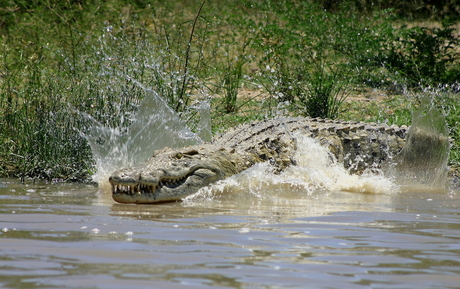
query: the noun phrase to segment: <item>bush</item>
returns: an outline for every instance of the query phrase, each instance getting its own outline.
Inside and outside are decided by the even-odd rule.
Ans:
[[[444,22],[442,28],[415,27],[409,28],[402,26],[398,31],[395,38],[386,43],[386,49],[382,52],[383,63],[392,73],[398,73],[405,79],[407,84],[412,87],[422,84],[426,86],[429,85],[450,84],[454,83],[460,80],[459,53],[455,51],[460,43],[460,39],[453,34],[455,30],[450,23]]]
[[[299,93],[298,98],[301,105],[299,109],[303,115],[314,117],[327,118],[334,119],[338,117],[340,112],[341,106],[350,93],[348,89],[349,85],[352,80],[350,76],[350,70],[348,67],[341,65],[329,65],[322,60],[319,60],[313,71],[305,73],[306,83],[298,82],[297,85]]]

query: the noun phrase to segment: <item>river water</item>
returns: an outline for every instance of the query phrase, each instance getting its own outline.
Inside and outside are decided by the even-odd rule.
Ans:
[[[306,288],[460,288],[460,195],[458,191],[425,191],[409,190],[394,192],[368,193],[322,190],[309,191],[292,180],[288,183],[259,186],[257,190],[240,188],[237,194],[213,193],[212,197],[198,197],[179,202],[154,205],[129,205],[117,204],[111,200],[110,194],[93,185],[60,183],[22,183],[9,179],[0,179],[0,286],[4,288]]]
[[[153,150],[169,145],[180,146],[199,143],[200,139],[192,133],[154,92],[140,106],[136,121],[125,130],[105,127],[87,115],[92,128],[84,134],[92,148],[97,169],[94,179],[99,185],[60,183],[21,182],[10,179],[0,179],[0,287],[9,288],[302,288],[460,288],[460,192],[456,183],[456,189],[435,189],[431,186],[416,186],[421,174],[383,175],[377,171],[359,176],[350,175],[342,166],[331,161],[330,154],[314,140],[298,136],[298,149],[295,156],[297,164],[277,175],[269,164],[260,164],[242,173],[207,187],[182,201],[152,205],[117,204],[111,199],[108,175],[119,167],[135,165],[150,156]],[[426,153],[421,162],[444,168],[448,153],[436,146],[433,150],[441,152],[441,162],[427,161]],[[426,165],[422,170],[429,180],[437,169]],[[428,113],[428,127],[437,122]],[[161,111],[160,115],[152,115],[149,111]],[[435,134],[444,132],[435,128]]]

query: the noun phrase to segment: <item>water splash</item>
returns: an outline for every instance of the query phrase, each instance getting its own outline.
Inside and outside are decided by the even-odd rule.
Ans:
[[[421,190],[444,190],[446,185],[448,169],[447,165],[450,149],[448,135],[448,128],[443,113],[435,107],[430,96],[425,96],[420,99],[421,103],[420,108],[413,111],[412,124],[406,138],[406,144],[402,151],[393,160],[391,164],[387,164],[386,169],[386,174],[393,177],[396,181],[404,187]]]
[[[243,172],[204,188],[193,195],[186,198],[186,202],[193,202],[213,201],[232,198],[236,196],[254,197],[259,200],[271,200],[279,198],[300,198],[313,195],[339,191],[344,192],[352,192],[364,194],[393,194],[399,192],[399,187],[390,179],[384,176],[380,170],[373,170],[362,175],[351,174],[341,163],[336,162],[329,151],[316,140],[302,135],[295,135],[298,148],[294,156],[297,165],[288,167],[281,173],[276,173],[276,168],[267,162],[258,164]]]
[[[200,115],[200,119],[198,125],[198,133],[197,133],[200,138],[205,141],[211,141],[212,137],[211,122],[211,111],[210,102],[206,100],[200,102],[198,106],[196,108],[198,111]]]
[[[81,134],[87,139],[92,150],[96,165],[97,172],[93,176],[93,180],[100,185],[108,184],[108,177],[116,170],[123,167],[131,167],[139,165],[149,159],[155,150],[167,147],[180,147],[202,143],[201,138],[190,130],[180,118],[154,90],[140,86],[145,90],[145,96],[139,107],[135,117],[131,125],[125,128],[117,127],[114,128],[106,126],[87,114],[83,114],[86,119],[91,123],[90,129],[86,132]]]

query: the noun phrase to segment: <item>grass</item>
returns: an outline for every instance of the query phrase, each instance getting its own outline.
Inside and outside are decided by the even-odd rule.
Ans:
[[[275,116],[280,113],[407,124],[417,99],[410,94],[427,93],[434,95],[436,104],[445,112],[454,142],[450,161],[451,165],[460,165],[459,101],[458,84],[460,67],[457,30],[451,14],[436,14],[420,1],[413,1],[415,6],[402,6],[398,1],[376,2],[373,10],[369,1],[342,1],[340,5],[327,1],[266,0],[262,1],[234,0],[222,2],[181,0],[177,1],[71,1],[11,0],[0,3],[0,166],[0,176],[80,180],[89,176],[93,169],[91,151],[79,132],[86,130],[88,125],[74,111],[86,112],[102,123],[114,127],[123,127],[130,124],[145,93],[141,86],[153,88],[185,119],[194,125],[200,121],[192,109],[204,100],[211,100],[214,133],[249,120]],[[360,91],[384,91],[388,96],[379,101],[358,102],[353,100]],[[420,17],[431,17],[433,25],[422,26],[406,25],[417,19],[417,10]],[[444,11],[456,11],[455,1],[446,1]],[[436,19],[447,19],[437,24]],[[400,94],[404,90],[411,93]]]

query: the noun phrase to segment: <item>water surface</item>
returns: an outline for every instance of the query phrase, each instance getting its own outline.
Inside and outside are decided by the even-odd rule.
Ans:
[[[460,288],[460,198],[458,192],[400,192],[392,194],[368,194],[338,191],[320,191],[306,193],[299,189],[280,193],[279,188],[261,195],[240,193],[226,196],[155,205],[124,205],[114,203],[108,194],[91,185],[56,183],[37,183],[21,184],[14,180],[2,179],[0,189],[0,287],[9,288],[239,288]]]

